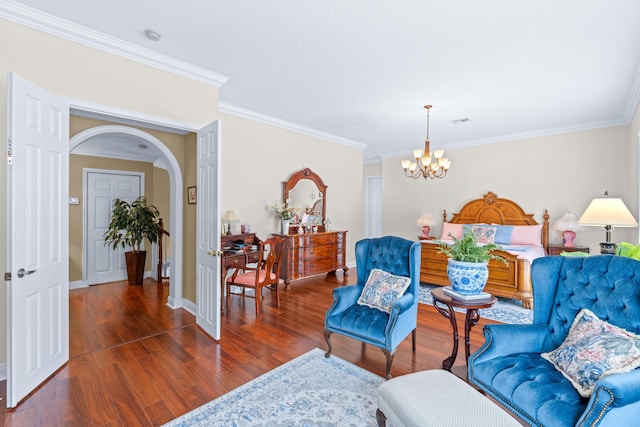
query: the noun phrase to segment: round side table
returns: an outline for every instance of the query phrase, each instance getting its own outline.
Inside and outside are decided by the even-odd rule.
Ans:
[[[457,299],[445,293],[442,288],[434,288],[431,293],[433,298],[433,305],[444,317],[449,319],[451,325],[453,330],[453,349],[451,355],[442,361],[442,368],[446,370],[450,371],[455,361],[458,350],[458,330],[454,308],[460,308],[466,310],[465,325],[465,360],[467,363],[470,353],[470,331],[473,326],[477,324],[480,318],[479,309],[492,307],[497,301],[497,298],[490,294],[489,297],[477,300],[467,300]]]

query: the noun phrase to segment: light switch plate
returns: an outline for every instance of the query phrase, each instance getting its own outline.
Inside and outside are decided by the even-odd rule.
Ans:
[[[70,197],[69,200],[69,204],[72,205],[79,205],[79,197]]]

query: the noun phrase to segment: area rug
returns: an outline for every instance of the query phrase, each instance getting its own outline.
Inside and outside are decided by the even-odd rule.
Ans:
[[[346,426],[376,426],[377,390],[384,379],[333,355],[325,359],[323,350],[316,348],[208,403],[166,424],[165,427],[188,426]]]
[[[510,324],[531,324],[533,321],[533,310],[529,309],[523,308],[521,302],[517,300],[502,298],[498,298],[498,302],[493,307],[479,310],[480,317]],[[431,295],[431,290],[436,287],[434,285],[420,284],[419,303],[433,305],[433,299]],[[463,310],[457,308],[454,310],[463,312]]]

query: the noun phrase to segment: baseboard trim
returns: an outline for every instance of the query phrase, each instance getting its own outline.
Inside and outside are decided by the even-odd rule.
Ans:
[[[186,299],[182,299],[183,303],[182,308],[183,308],[195,316],[196,314],[196,304]]]
[[[69,288],[70,290],[74,289],[78,289],[85,288],[89,287],[88,282],[85,280],[80,280],[78,281],[74,281],[69,283]]]
[[[4,364],[0,364],[0,381],[3,381],[7,379],[7,365],[5,362]]]

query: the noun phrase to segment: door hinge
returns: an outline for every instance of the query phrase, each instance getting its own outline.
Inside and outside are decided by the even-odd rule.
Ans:
[[[12,164],[12,140],[10,136],[8,139],[7,158],[7,164],[10,165]]]
[[[5,272],[4,275],[4,280],[7,281],[11,281],[11,273],[9,272]]]

